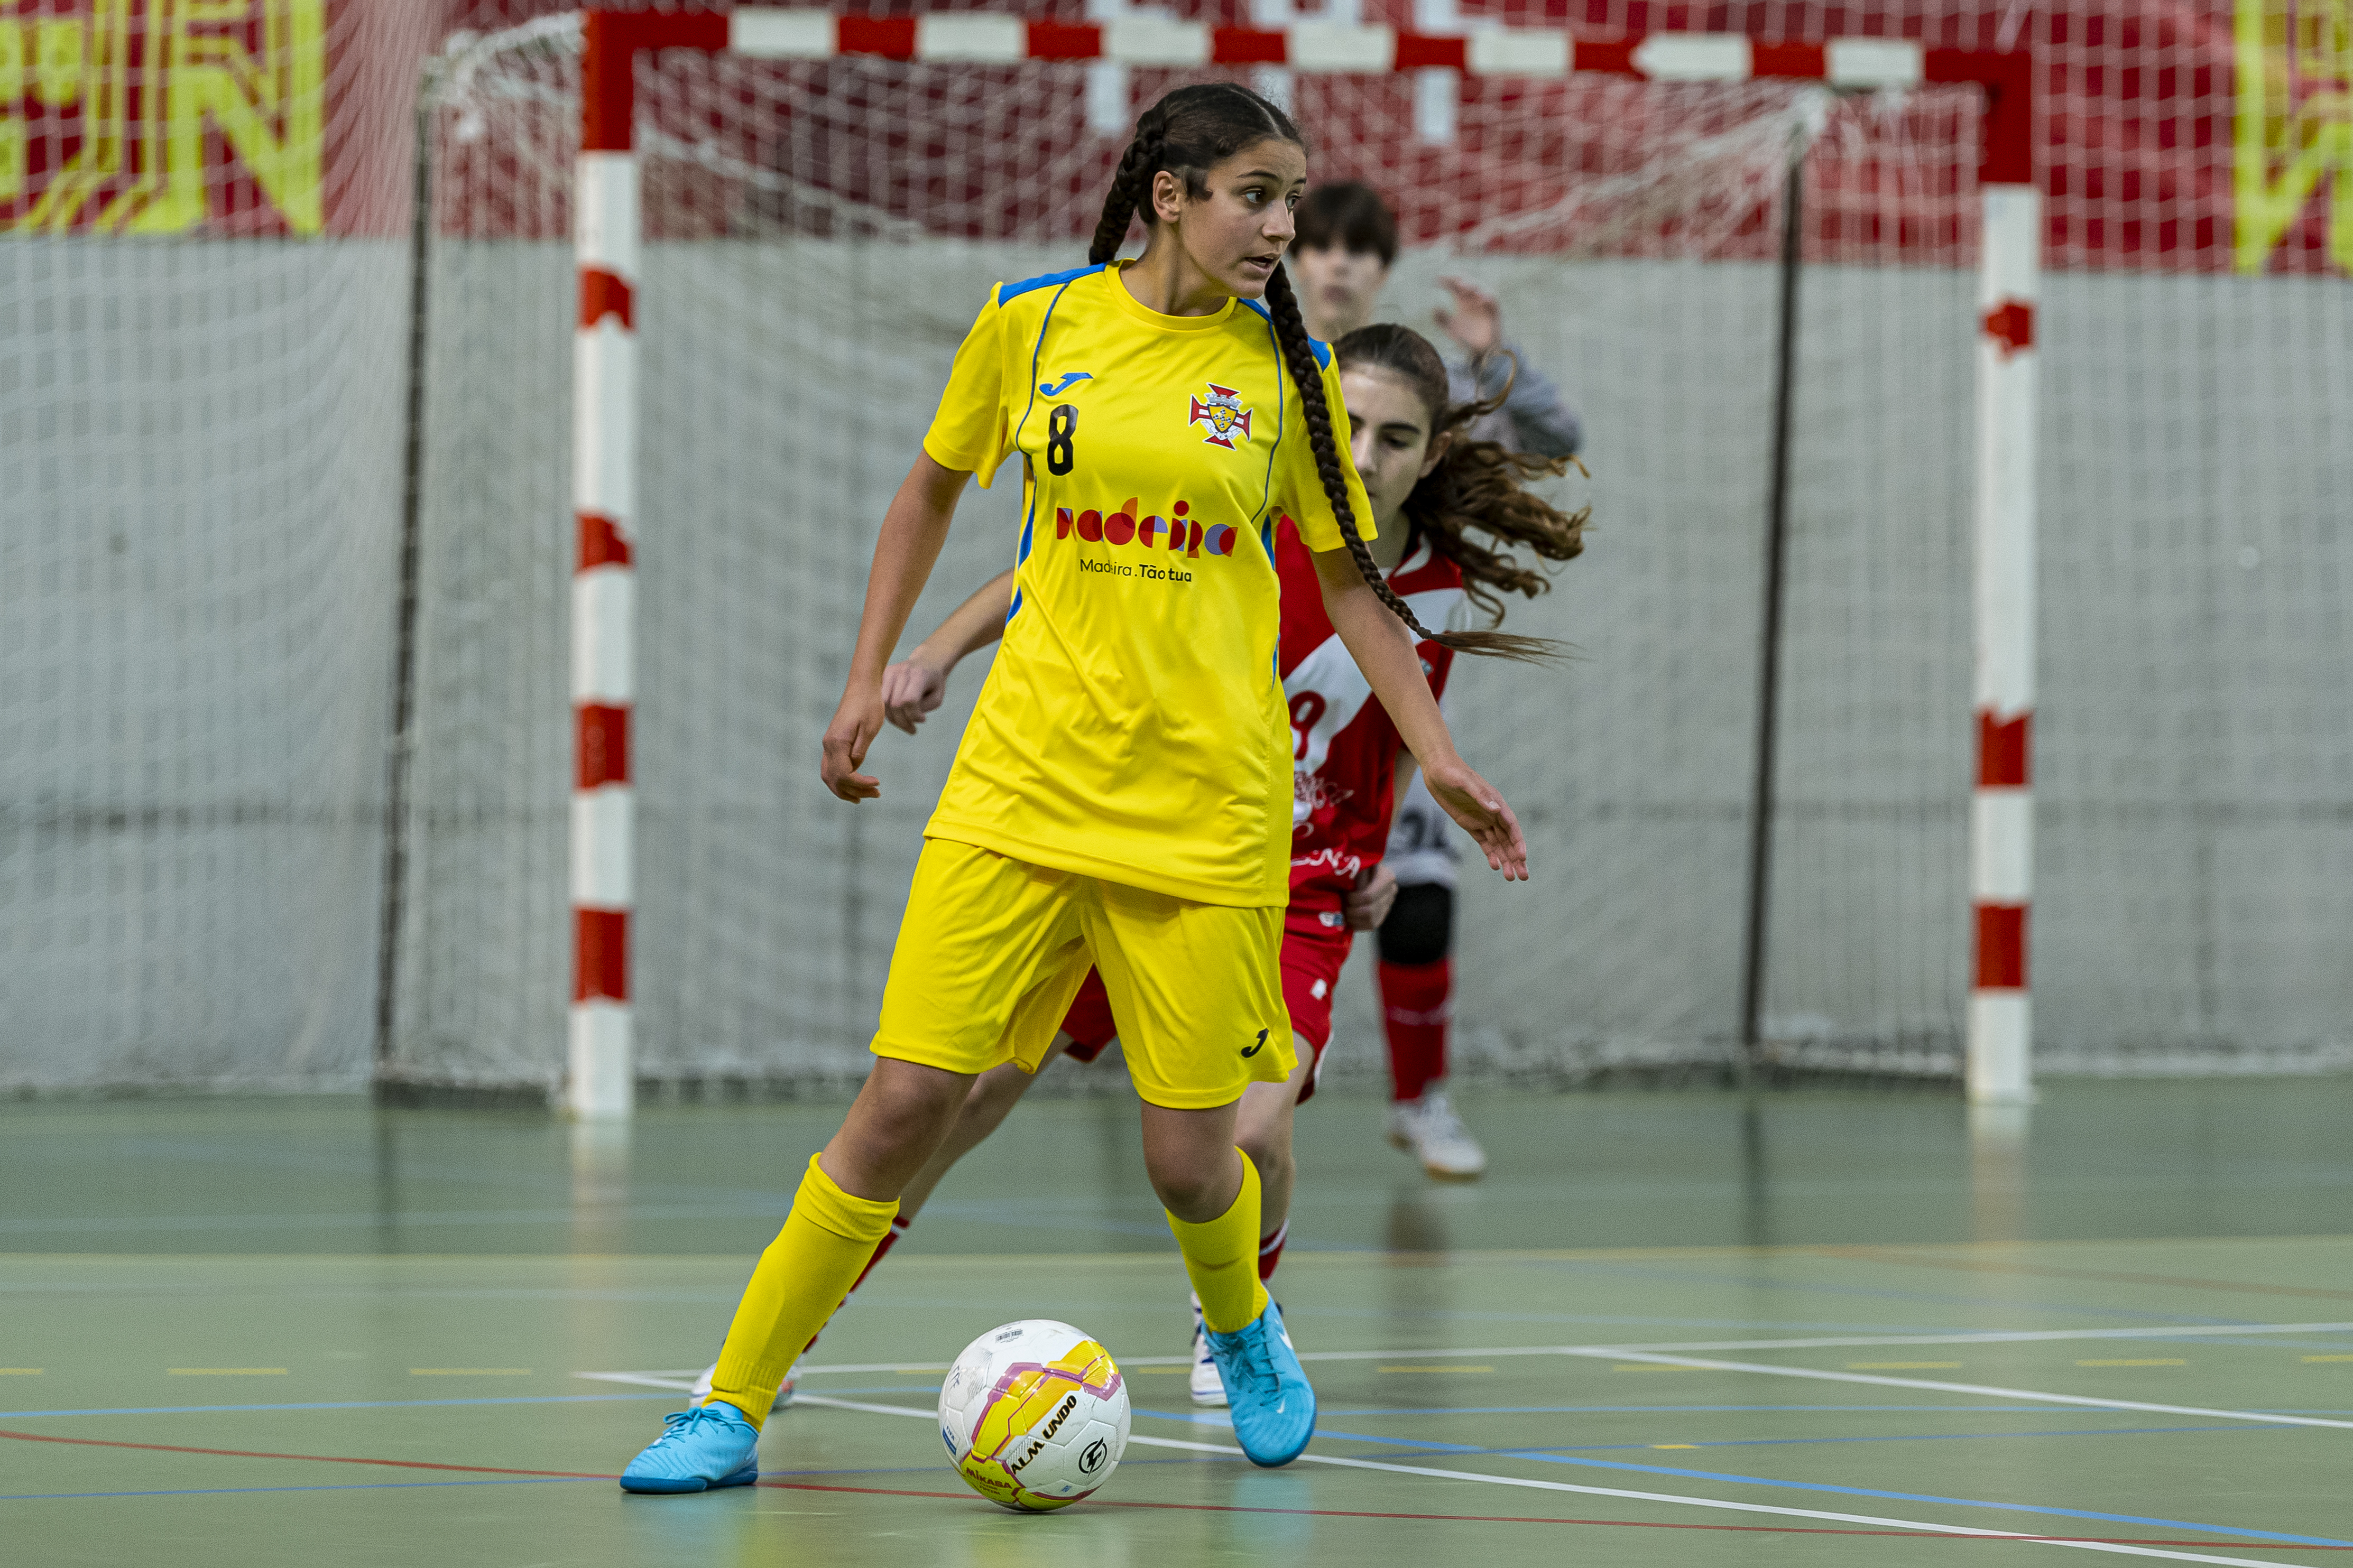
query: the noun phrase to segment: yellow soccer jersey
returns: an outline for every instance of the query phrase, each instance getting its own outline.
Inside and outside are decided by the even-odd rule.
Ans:
[[[1270,319],[1258,302],[1234,300],[1211,316],[1163,316],[1135,300],[1113,268],[1094,267],[997,286],[958,353],[924,449],[945,468],[976,472],[983,485],[1017,452],[1024,462],[1024,504],[1013,605],[1002,642],[927,833],[1020,859],[1208,903],[1265,907],[1286,902],[1293,795],[1292,733],[1277,669],[1281,594],[1271,550],[1275,520],[1287,512],[1313,550],[1343,546]],[[1338,453],[1359,531],[1372,536],[1371,510],[1342,438]],[[1315,344],[1335,433],[1349,428],[1329,350]]]

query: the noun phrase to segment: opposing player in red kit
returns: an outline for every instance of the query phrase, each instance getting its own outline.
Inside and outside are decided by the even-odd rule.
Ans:
[[[1236,1136],[1261,1178],[1260,1278],[1270,1279],[1283,1249],[1293,1177],[1292,1111],[1313,1094],[1331,1030],[1333,992],[1356,931],[1378,928],[1397,890],[1381,861],[1389,838],[1402,741],[1325,615],[1311,554],[1286,518],[1275,531],[1272,552],[1282,591],[1278,665],[1293,723],[1294,782],[1291,890],[1280,962],[1298,1067],[1286,1081],[1250,1084],[1240,1100]],[[1388,584],[1426,627],[1461,630],[1477,607],[1501,621],[1500,590],[1533,596],[1550,586],[1541,571],[1504,552],[1523,544],[1545,561],[1566,561],[1579,553],[1585,513],[1566,514],[1524,487],[1530,479],[1561,472],[1566,461],[1525,456],[1461,434],[1503,398],[1451,405],[1445,365],[1428,341],[1405,327],[1383,324],[1356,330],[1335,345],[1357,468],[1378,529],[1369,546]],[[910,734],[941,701],[948,675],[962,658],[996,639],[1008,616],[1013,573],[986,584],[883,679],[886,717]],[[997,1129],[1035,1079],[1010,1061],[977,1078],[950,1136],[902,1193],[893,1226],[867,1267],[871,1274],[954,1163]],[[1089,974],[1050,1048],[1090,1062],[1118,1033],[1100,977]],[[1195,1303],[1191,1391],[1198,1404],[1227,1403]],[[1434,692],[1442,692],[1454,655],[1427,640],[1418,649]]]

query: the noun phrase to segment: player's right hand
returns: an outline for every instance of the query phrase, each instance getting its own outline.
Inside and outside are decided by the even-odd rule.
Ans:
[[[947,672],[916,657],[886,668],[881,688],[884,714],[890,723],[910,735],[944,700]]]
[[[846,693],[823,738],[821,776],[828,788],[839,798],[852,803],[880,796],[879,779],[858,772],[882,724],[883,705],[880,689],[863,692],[853,689]]]

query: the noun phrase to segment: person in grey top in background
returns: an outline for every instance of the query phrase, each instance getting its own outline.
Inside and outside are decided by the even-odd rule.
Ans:
[[[1298,235],[1291,253],[1302,311],[1312,336],[1329,342],[1370,321],[1398,249],[1396,220],[1383,198],[1366,184],[1349,181],[1312,189],[1294,214]],[[1450,364],[1451,395],[1459,404],[1512,388],[1504,407],[1469,427],[1465,438],[1495,441],[1515,451],[1552,458],[1575,456],[1582,440],[1579,422],[1551,380],[1504,335],[1500,308],[1493,295],[1458,277],[1440,279],[1452,300],[1435,313],[1438,326],[1463,351],[1464,362]]]
[[[1411,1152],[1430,1176],[1472,1180],[1484,1172],[1486,1156],[1445,1093],[1451,1005],[1456,831],[1415,774],[1414,784],[1399,790],[1385,862],[1398,884],[1397,898],[1377,933],[1377,974],[1392,1076],[1389,1141]],[[1353,181],[1312,189],[1295,212],[1296,237],[1289,258],[1303,314],[1312,336],[1330,342],[1370,322],[1398,249],[1396,218],[1376,190]],[[1451,302],[1436,313],[1437,325],[1461,349],[1466,362],[1450,366],[1450,397],[1460,405],[1511,388],[1504,405],[1466,427],[1467,439],[1494,441],[1514,451],[1550,458],[1575,457],[1581,441],[1580,425],[1550,380],[1505,339],[1495,297],[1460,278],[1444,278]]]

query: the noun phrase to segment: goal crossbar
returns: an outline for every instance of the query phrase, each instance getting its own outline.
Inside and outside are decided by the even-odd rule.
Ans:
[[[817,10],[747,7],[728,13],[603,10],[582,17],[581,134],[574,213],[579,307],[575,341],[574,501],[578,542],[572,595],[571,687],[575,756],[569,858],[574,963],[563,1107],[581,1118],[626,1117],[634,1099],[629,923],[635,905],[635,803],[628,734],[635,697],[638,392],[635,299],[642,240],[635,125],[635,64],[639,52],[678,49],[787,61],[857,58],[942,64],[1091,62],[1154,68],[1277,67],[1309,75],[1453,70],[1465,76],[1536,79],[1606,76],[1669,82],[1810,81],[1857,91],[1973,84],[1982,89],[1978,174],[1983,211],[1975,333],[1978,341],[1973,583],[1976,736],[1968,873],[1973,930],[1965,1073],[1972,1100],[2018,1103],[2031,1097],[2027,917],[2032,881],[2031,757],[2035,605],[2035,323],[2042,223],[2033,156],[2034,75],[2027,53],[1944,49],[1883,37],[1784,44],[1734,35],[1663,32],[1595,43],[1557,29],[1496,28],[1442,35],[1322,23],[1263,30],[1134,16],[1074,25],[965,12],[886,18]]]

